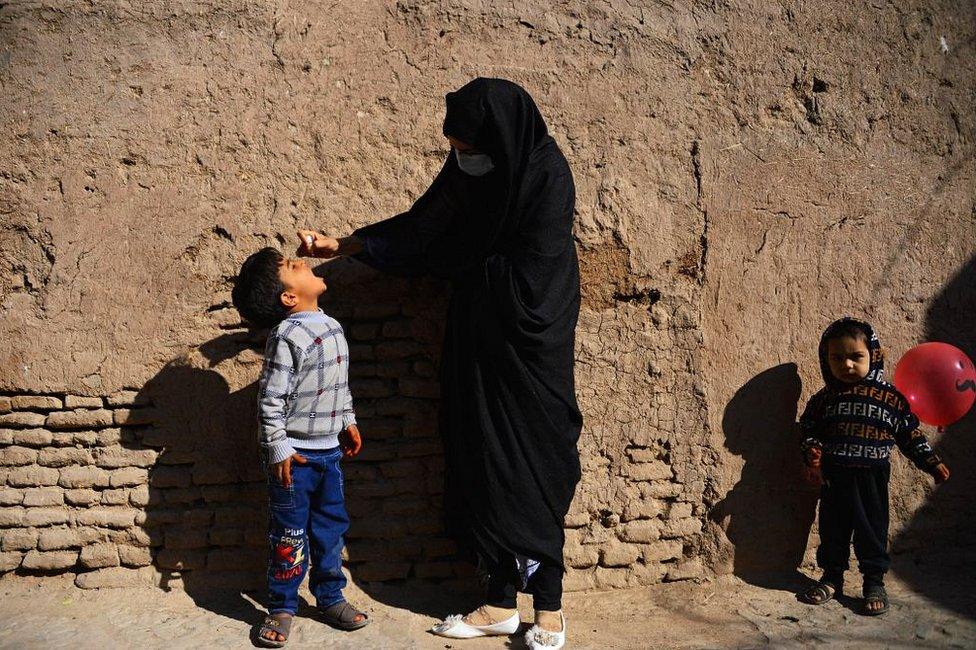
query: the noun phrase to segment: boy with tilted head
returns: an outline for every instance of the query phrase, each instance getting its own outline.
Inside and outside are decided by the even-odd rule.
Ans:
[[[318,299],[326,290],[326,283],[301,259],[289,259],[273,248],[265,248],[246,258],[232,292],[233,303],[245,320],[256,326],[270,328],[259,386],[260,440],[267,468],[270,512],[269,611],[258,633],[258,642],[268,647],[282,647],[286,643],[298,604],[298,588],[311,566],[309,586],[323,617],[332,626],[348,631],[366,626],[369,617],[345,601],[342,591],[346,584],[341,565],[342,540],[349,524],[344,499],[341,458],[357,455],[362,445],[348,385],[348,347],[341,325],[318,308]]]

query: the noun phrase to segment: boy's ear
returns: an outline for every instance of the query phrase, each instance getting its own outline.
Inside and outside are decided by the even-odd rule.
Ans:
[[[298,298],[295,294],[290,291],[285,291],[280,294],[280,300],[283,305],[289,309],[293,308],[298,302]]]

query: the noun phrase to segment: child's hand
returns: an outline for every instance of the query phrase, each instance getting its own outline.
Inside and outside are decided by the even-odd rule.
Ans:
[[[936,484],[940,484],[945,482],[950,476],[950,471],[944,463],[941,463],[933,469],[933,474]]]
[[[293,462],[300,464],[305,464],[308,460],[296,452],[291,457],[287,458],[280,462],[271,464],[272,474],[279,484],[286,488],[292,486],[291,466]]]
[[[310,230],[299,230],[298,235],[301,242],[295,254],[299,256],[308,256],[329,259],[339,255],[339,241],[335,239]]]
[[[821,466],[822,450],[817,447],[811,447],[805,451],[805,460],[808,467],[813,468],[818,468]]]
[[[351,458],[357,455],[360,451],[362,447],[361,437],[357,425],[351,425],[339,434],[340,443],[345,457]]]
[[[819,487],[823,482],[823,481],[819,467],[815,467],[805,466],[803,469],[803,475],[806,482],[811,485]]]

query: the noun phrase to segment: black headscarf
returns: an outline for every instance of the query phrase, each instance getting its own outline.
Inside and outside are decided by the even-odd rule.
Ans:
[[[356,231],[365,244],[359,259],[379,269],[399,275],[434,275],[452,279],[453,291],[447,319],[442,368],[441,429],[445,446],[446,472],[445,510],[450,531],[492,563],[514,554],[562,566],[563,522],[581,473],[576,445],[582,423],[574,392],[574,338],[580,302],[578,262],[572,234],[575,193],[570,169],[527,91],[506,80],[478,78],[448,96],[444,132],[490,156],[495,168],[480,178],[464,174],[451,154],[429,189],[407,212]]]

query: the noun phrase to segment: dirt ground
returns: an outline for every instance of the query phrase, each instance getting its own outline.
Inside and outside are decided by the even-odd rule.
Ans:
[[[955,595],[949,606],[938,605],[913,592],[898,578],[888,580],[893,607],[886,616],[871,618],[857,614],[859,604],[856,575],[848,576],[847,597],[816,609],[797,603],[789,587],[764,588],[727,576],[701,583],[686,582],[663,584],[646,588],[598,593],[570,593],[564,601],[570,633],[568,648],[693,648],[812,647],[827,644],[832,648],[976,648],[976,608],[966,578],[946,585],[946,593]],[[220,591],[192,598],[183,591],[133,588],[84,591],[58,579],[14,578],[0,582],[0,615],[5,623],[0,633],[1,648],[174,648],[249,647],[253,624],[262,612],[254,594]],[[453,641],[432,636],[425,631],[451,607],[442,590],[430,586],[389,587],[370,598],[353,585],[346,596],[368,609],[374,623],[356,633],[341,633],[307,617],[298,618],[289,647],[374,648],[488,649],[525,647],[519,638]],[[521,601],[523,620],[531,616],[530,602]],[[391,605],[410,602],[406,608]]]

